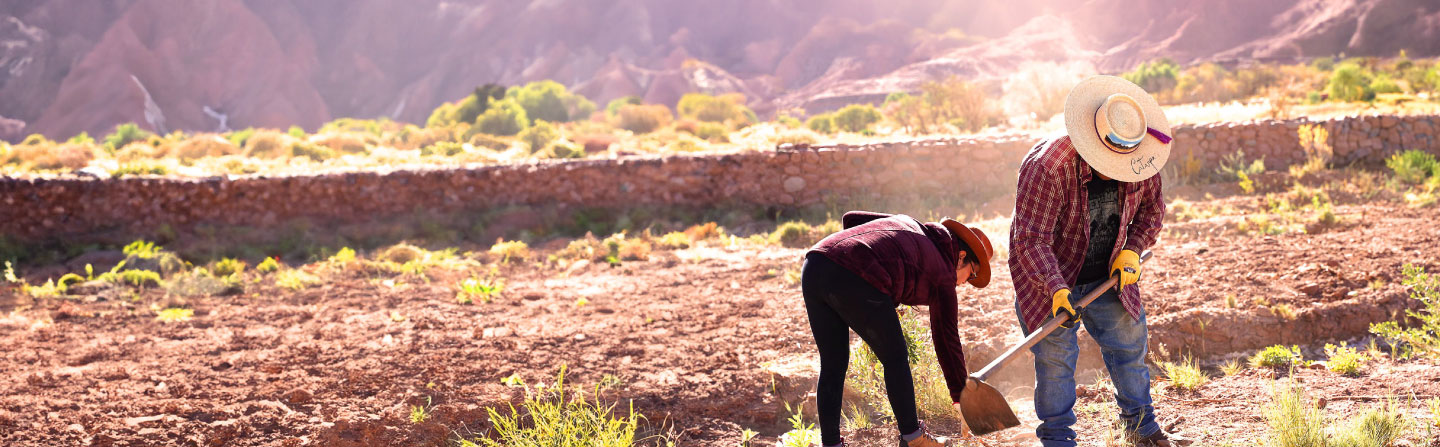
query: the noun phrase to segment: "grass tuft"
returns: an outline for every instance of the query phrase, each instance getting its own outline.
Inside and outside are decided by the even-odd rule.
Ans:
[[[1188,392],[1195,392],[1208,381],[1208,376],[1198,367],[1198,363],[1192,358],[1187,357],[1178,363],[1166,362],[1160,362],[1161,369],[1165,375],[1171,382],[1175,386]]]
[[[633,445],[639,419],[644,417],[634,410],[633,401],[626,411],[620,411],[617,404],[604,405],[597,399],[588,399],[583,393],[565,388],[565,369],[563,365],[554,385],[535,392],[526,387],[526,397],[519,409],[511,404],[508,413],[486,408],[498,440],[487,438],[460,441],[461,447],[500,447],[581,446],[616,447]]]
[[[1251,367],[1279,369],[1286,368],[1296,365],[1301,360],[1301,356],[1298,346],[1293,346],[1289,348],[1279,345],[1274,345],[1265,348],[1250,358],[1249,363]]]
[[[156,321],[164,323],[172,323],[188,321],[193,317],[194,312],[192,309],[184,308],[167,308],[157,312]]]

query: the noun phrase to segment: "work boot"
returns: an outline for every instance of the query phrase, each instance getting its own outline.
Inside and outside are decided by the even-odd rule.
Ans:
[[[919,429],[921,433],[920,436],[910,441],[905,441],[903,437],[899,438],[899,447],[943,447],[945,444],[934,437],[928,432],[928,430],[922,422]]]

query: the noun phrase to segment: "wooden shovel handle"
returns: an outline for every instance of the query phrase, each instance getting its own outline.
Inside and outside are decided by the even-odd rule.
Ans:
[[[1050,334],[1063,323],[1067,317],[1053,316],[1042,324],[1039,328],[1028,336],[1018,345],[1011,348],[980,371],[971,376],[981,381],[986,380],[990,374],[1012,361],[1020,351],[1028,349]],[[1074,306],[1077,313],[1107,291],[1115,286],[1118,281],[1118,276],[1113,276],[1081,298]],[[1151,251],[1147,250],[1140,255],[1140,260],[1142,264],[1150,259],[1152,255]]]

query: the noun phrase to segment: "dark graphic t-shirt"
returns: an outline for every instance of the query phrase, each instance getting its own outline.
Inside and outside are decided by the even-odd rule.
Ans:
[[[1109,271],[1109,260],[1118,237],[1120,204],[1119,200],[1119,182],[1115,180],[1103,180],[1096,177],[1088,181],[1088,208],[1090,231],[1090,237],[1086,252],[1084,264],[1079,276],[1076,286],[1107,278]]]

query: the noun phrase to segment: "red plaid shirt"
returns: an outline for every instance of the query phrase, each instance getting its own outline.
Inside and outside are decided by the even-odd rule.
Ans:
[[[1082,267],[1089,238],[1088,195],[1087,183],[1091,180],[1093,170],[1078,155],[1067,136],[1043,140],[1029,152],[1020,167],[1015,211],[1011,227],[1009,264],[1016,291],[1016,298],[1027,334],[1042,324],[1050,316],[1053,294],[1061,289],[1074,287]],[[1121,182],[1121,228],[1111,258],[1126,249],[1140,253],[1155,242],[1161,228],[1165,207],[1161,191],[1161,177],[1157,175],[1143,181],[1130,183]],[[1137,319],[1143,308],[1139,284],[1125,287],[1120,299],[1127,311]]]

